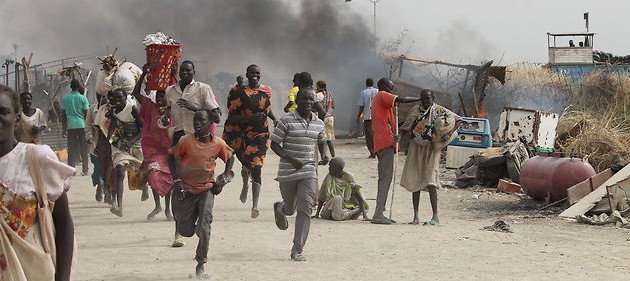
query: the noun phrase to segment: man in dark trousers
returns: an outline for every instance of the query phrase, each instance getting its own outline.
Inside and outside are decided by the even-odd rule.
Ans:
[[[317,143],[322,160],[319,164],[326,165],[328,160],[325,149],[325,131],[324,124],[312,110],[314,104],[315,94],[314,90],[310,88],[303,88],[298,92],[296,100],[297,110],[283,116],[278,122],[270,138],[272,150],[281,158],[277,178],[283,200],[274,203],[275,224],[280,230],[286,230],[288,226],[287,215],[291,215],[297,211],[293,244],[291,251],[291,259],[295,261],[305,261],[306,259],[302,254],[310,229],[312,209],[315,203],[317,179],[317,170],[315,143]]]
[[[366,144],[369,151],[369,158],[375,158],[374,146],[372,124],[371,106],[373,97],[375,96],[378,91],[374,86],[373,88],[374,82],[372,78],[367,78],[366,81],[366,86],[367,88],[362,91],[359,98],[358,104],[360,107],[357,119],[363,121]]]
[[[80,159],[82,164],[82,175],[87,175],[88,171],[88,164],[89,160],[88,153],[88,146],[85,137],[85,121],[89,107],[89,102],[86,96],[79,91],[83,88],[81,84],[77,79],[73,79],[70,84],[71,90],[73,90],[62,98],[62,110],[63,108],[62,118],[66,120],[66,122],[62,122],[63,128],[62,134],[65,136],[67,130],[68,158],[68,162],[69,166],[75,167],[78,160]]]
[[[371,222],[375,224],[391,224],[395,222],[383,214],[389,190],[393,176],[394,159],[396,143],[400,138],[395,128],[395,120],[392,109],[395,106],[399,103],[407,103],[420,101],[420,97],[400,97],[391,93],[394,89],[394,83],[390,80],[386,78],[381,78],[377,84],[379,91],[373,98],[371,110],[373,123],[371,124],[374,131],[374,152],[378,158],[378,182],[377,197],[375,209]]]

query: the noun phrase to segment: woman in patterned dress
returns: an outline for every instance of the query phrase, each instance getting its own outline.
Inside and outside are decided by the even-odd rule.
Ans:
[[[8,87],[0,84],[0,168],[0,217],[0,280],[24,281],[29,280],[69,280],[73,253],[74,229],[69,210],[66,192],[70,186],[70,179],[75,169],[60,162],[49,146],[19,143],[15,139],[15,125],[19,118],[20,108],[18,96]],[[55,202],[52,214],[56,235],[56,256],[54,260],[46,253],[40,235],[37,208],[37,196],[35,184],[29,168],[29,157],[34,154],[35,164],[47,170],[42,175],[41,182],[49,200]]]
[[[248,80],[248,85],[233,87],[228,96],[227,106],[229,114],[226,120],[222,137],[233,150],[242,165],[243,187],[240,197],[241,202],[246,202],[249,185],[247,180],[252,179],[252,202],[251,217],[255,218],[259,216],[258,203],[261,186],[261,173],[268,145],[269,138],[268,117],[275,122],[276,118],[271,110],[271,88],[259,83],[261,77],[260,66],[250,64],[247,68],[246,76]]]

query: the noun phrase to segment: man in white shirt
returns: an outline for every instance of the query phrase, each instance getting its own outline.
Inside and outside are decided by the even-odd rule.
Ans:
[[[193,124],[193,118],[194,114],[198,109],[205,108],[215,110],[219,110],[219,108],[211,88],[208,84],[196,81],[194,79],[195,72],[194,65],[191,61],[185,61],[181,63],[179,71],[180,80],[177,84],[169,86],[166,90],[167,103],[170,108],[170,114],[174,131],[172,139],[172,146],[176,145],[181,137],[186,134],[190,134],[194,133]]]

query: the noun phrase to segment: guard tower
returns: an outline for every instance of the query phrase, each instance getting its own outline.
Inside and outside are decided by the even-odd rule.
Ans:
[[[593,54],[593,38],[596,33],[547,33],[548,37],[548,46],[549,66],[576,65],[594,65]]]

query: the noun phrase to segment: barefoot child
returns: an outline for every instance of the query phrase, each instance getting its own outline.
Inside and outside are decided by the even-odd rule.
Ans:
[[[170,122],[164,123],[161,117],[167,113],[167,103],[165,91],[159,89],[155,95],[155,103],[147,97],[140,94],[141,87],[147,72],[147,64],[143,68],[143,72],[132,93],[135,98],[140,102],[140,115],[143,121],[142,134],[142,150],[144,161],[142,168],[145,169],[148,176],[148,182],[151,187],[155,204],[155,208],[147,216],[147,221],[152,221],[156,215],[162,211],[160,197],[165,197],[165,215],[168,221],[173,220],[170,208],[172,180],[171,173],[167,161],[168,152],[171,144],[168,132],[170,126]]]
[[[196,275],[198,279],[208,279],[209,275],[205,271],[204,265],[207,261],[212,219],[212,210],[214,202],[214,196],[220,193],[228,178],[233,177],[232,167],[234,162],[233,151],[221,138],[217,138],[209,132],[212,122],[216,123],[220,120],[217,111],[202,109],[195,112],[193,119],[194,135],[185,135],[180,140],[170,151],[169,159],[172,163],[173,189],[174,194],[172,202],[173,212],[176,224],[176,231],[184,237],[190,237],[196,233],[199,238],[195,258],[197,262]],[[224,172],[215,183],[214,170],[217,158],[221,159],[226,163]]]
[[[324,219],[329,219],[337,221],[348,220],[356,220],[361,214],[364,220],[369,220],[367,214],[367,204],[360,191],[361,187],[356,183],[351,175],[343,170],[346,162],[340,157],[333,157],[329,163],[329,173],[325,178],[321,186],[318,198],[318,208],[314,218],[320,217]]]
[[[143,159],[140,145],[141,131],[143,124],[140,115],[138,107],[127,99],[127,93],[122,89],[115,89],[112,94],[112,105],[108,117],[111,121],[107,139],[111,140],[113,165],[113,172],[112,194],[117,198],[117,205],[110,208],[111,212],[119,217],[123,217],[122,203],[124,187],[123,181],[127,172],[133,170],[138,171]],[[132,186],[134,175],[139,173],[129,173],[130,190],[138,189],[142,186]]]

